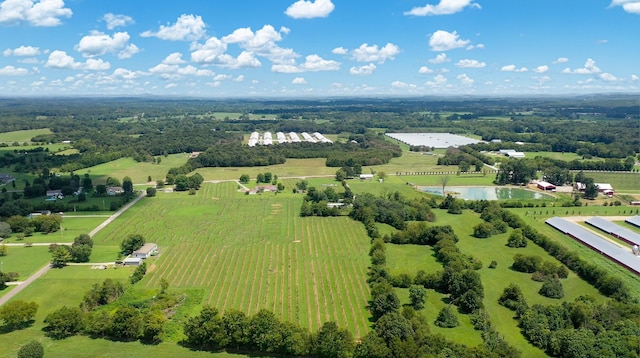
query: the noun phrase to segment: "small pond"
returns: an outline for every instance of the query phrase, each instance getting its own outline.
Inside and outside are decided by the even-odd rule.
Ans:
[[[543,193],[518,188],[510,187],[476,186],[447,186],[445,189],[446,193],[451,194],[455,197],[468,200],[488,200],[529,199],[548,199],[552,198],[551,196]],[[429,193],[442,196],[442,187],[430,186],[420,186],[419,190]]]

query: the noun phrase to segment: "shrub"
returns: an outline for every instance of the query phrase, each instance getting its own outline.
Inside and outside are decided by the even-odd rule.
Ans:
[[[33,340],[21,347],[17,354],[17,358],[40,358],[44,357],[44,348],[42,344],[37,341]]]
[[[434,323],[440,327],[446,328],[450,328],[457,327],[459,323],[458,319],[450,305],[449,305],[441,309]]]
[[[564,297],[564,292],[563,287],[560,281],[557,277],[551,277],[546,280],[539,291],[539,294],[551,298],[555,298],[559,299]]]

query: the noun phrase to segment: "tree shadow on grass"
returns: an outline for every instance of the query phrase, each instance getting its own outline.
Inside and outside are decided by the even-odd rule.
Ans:
[[[15,325],[9,325],[7,324],[0,326],[0,334],[7,334],[16,331],[28,328],[29,327],[36,321],[34,320],[30,320],[26,322],[25,322]]]

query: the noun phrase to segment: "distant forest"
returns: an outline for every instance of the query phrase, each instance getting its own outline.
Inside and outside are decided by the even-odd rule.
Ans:
[[[65,171],[72,171],[124,157],[132,157],[138,161],[151,161],[158,156],[175,153],[199,151],[206,155],[189,162],[192,167],[211,166],[266,165],[297,157],[325,157],[329,166],[344,166],[340,159],[345,157],[361,165],[381,164],[400,154],[397,146],[383,145],[369,130],[374,129],[378,132],[445,132],[477,135],[487,142],[499,138],[503,143],[474,145],[469,153],[479,159],[479,151],[505,148],[516,142],[526,142],[527,150],[576,153],[586,159],[593,157],[613,159],[618,163],[640,154],[640,108],[637,95],[595,95],[575,97],[524,98],[347,98],[296,100],[278,100],[131,98],[0,98],[0,132],[33,129],[50,128],[53,133],[34,137],[32,141],[45,144],[72,141],[77,154],[58,156],[43,150],[5,154],[0,165],[15,164],[19,171],[38,172],[46,167],[59,167]],[[342,134],[349,139],[360,134],[359,145],[338,144],[327,148],[320,146],[314,151],[302,145],[271,149],[243,147],[243,135],[253,131],[288,132],[320,132],[324,134]],[[222,153],[229,148],[241,152],[244,163],[222,158]],[[627,168],[617,164],[610,167]]]

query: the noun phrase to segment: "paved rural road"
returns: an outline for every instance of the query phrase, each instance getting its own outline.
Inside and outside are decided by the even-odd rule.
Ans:
[[[51,268],[51,264],[47,264],[47,265],[43,267],[38,271],[20,284],[18,285],[5,295],[2,297],[0,297],[0,306],[1,306],[20,292],[24,289],[30,284],[38,278],[45,274]]]
[[[51,269],[51,264],[47,264],[47,265],[43,267],[33,275],[31,276],[2,297],[0,297],[0,306],[1,306],[12,298],[31,284],[35,280],[43,275]],[[144,197],[146,196],[146,191],[142,191],[141,195],[140,195],[129,203],[120,209],[106,220],[89,233],[89,236],[93,237],[94,235],[113,221],[132,206]]]

